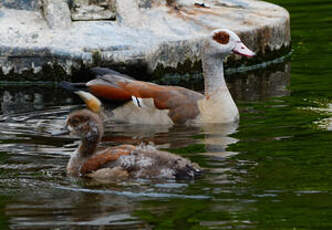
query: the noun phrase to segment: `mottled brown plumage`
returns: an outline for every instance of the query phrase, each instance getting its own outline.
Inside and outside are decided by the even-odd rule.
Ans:
[[[128,155],[133,151],[137,148],[136,147],[132,145],[121,145],[119,146],[106,148],[106,149],[91,157],[85,161],[80,170],[81,175],[87,175],[85,174],[90,173],[104,167],[105,165],[117,160],[120,156],[124,155]]]
[[[200,174],[201,170],[197,164],[193,163],[188,160],[173,154],[157,150],[153,146],[147,145],[133,146],[135,145],[123,145],[107,148],[97,152],[97,146],[101,139],[103,132],[102,122],[98,115],[88,110],[84,109],[71,113],[66,122],[66,126],[72,134],[81,137],[81,142],[80,146],[71,157],[67,166],[67,174],[73,176],[84,176],[103,180],[124,179],[129,177],[138,178],[162,178],[167,179],[190,178],[194,178]]]

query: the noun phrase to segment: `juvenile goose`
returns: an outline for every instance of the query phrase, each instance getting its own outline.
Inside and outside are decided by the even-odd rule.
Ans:
[[[81,91],[73,88],[73,84],[66,82],[61,83],[63,87],[77,92],[87,104],[90,109],[97,112],[101,111],[101,103],[96,97],[103,99],[123,102],[123,104],[113,109],[111,113],[106,113],[107,117],[112,120],[123,122],[153,124],[172,124],[213,123],[229,123],[238,120],[239,116],[238,110],[227,87],[224,77],[223,61],[226,56],[231,53],[236,53],[245,56],[251,57],[256,54],[248,49],[234,32],[226,29],[218,29],[209,34],[203,42],[201,46],[202,63],[205,87],[205,95],[182,87],[174,86],[163,86],[151,83],[135,80],[126,75],[104,68],[94,68],[91,70],[97,74],[97,78],[86,83],[87,88],[90,93]]]
[[[102,122],[98,115],[86,109],[72,112],[68,117],[66,121],[66,128],[71,134],[81,138],[81,143],[77,150],[72,155],[67,166],[67,174],[71,176],[84,176],[99,179],[113,179],[140,178],[153,178],[176,179],[181,179],[194,178],[201,173],[200,167],[196,164],[188,160],[176,155],[162,151],[157,150],[151,146],[119,145],[121,146],[110,147],[97,151],[97,147],[103,135],[103,127]]]

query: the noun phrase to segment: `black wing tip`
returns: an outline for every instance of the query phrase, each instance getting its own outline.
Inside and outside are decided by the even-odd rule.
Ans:
[[[176,173],[176,179],[193,179],[197,178],[201,176],[203,172],[202,169],[196,167],[191,165],[185,165],[187,166],[183,168]]]
[[[120,77],[132,80],[136,80],[135,79],[125,74],[119,72],[112,69],[111,69],[104,67],[94,67],[88,70],[96,77],[101,77],[107,75],[111,75]]]
[[[58,86],[71,92],[76,92],[80,90],[80,89],[76,87],[74,83],[68,82],[66,81],[62,81],[58,83]]]
[[[96,75],[102,76],[108,74],[120,73],[118,72],[108,68],[102,67],[94,67],[90,69],[91,72]]]

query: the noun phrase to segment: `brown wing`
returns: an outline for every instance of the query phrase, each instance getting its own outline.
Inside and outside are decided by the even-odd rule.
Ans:
[[[125,155],[129,155],[132,151],[136,149],[136,147],[132,145],[120,145],[122,146],[111,147],[104,150],[100,153],[90,158],[85,162],[84,163],[80,171],[82,175],[95,171],[103,167],[103,165],[104,165],[113,161],[116,161],[120,156]]]
[[[139,81],[126,77],[121,74],[115,74],[113,72],[101,76],[87,83],[88,86],[91,93],[98,97],[111,100],[120,100],[124,101],[131,100],[132,95],[139,98],[153,98],[156,108],[161,109],[167,109],[170,111],[169,115],[174,123],[182,123],[189,119],[195,118],[199,112],[196,101],[204,97],[203,95],[194,91],[182,87],[172,86],[163,86],[147,82]]]

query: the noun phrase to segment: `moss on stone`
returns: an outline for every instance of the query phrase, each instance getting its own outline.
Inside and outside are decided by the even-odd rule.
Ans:
[[[57,64],[53,64],[51,65],[45,64],[47,65],[43,65],[41,72],[38,73],[39,74],[41,73],[41,80],[54,81],[68,80],[71,78],[61,66]]]
[[[4,74],[0,68],[0,79],[6,81],[33,81],[31,82],[38,81],[54,81],[69,80],[72,78],[66,72],[63,68],[63,67],[58,64],[54,63],[55,64],[44,64],[39,72],[35,73],[33,69],[25,70],[24,70],[20,73],[16,73],[13,68],[8,74]]]
[[[229,56],[224,64],[225,69],[230,68],[237,68],[241,66],[250,66],[262,63],[276,59],[288,55],[291,49],[291,46],[282,46],[279,50],[275,50],[271,51],[268,47],[263,51],[258,52],[255,57],[251,58],[243,58],[240,60],[236,60],[234,56]],[[179,63],[176,67],[163,66],[160,62],[156,67],[152,75],[152,80],[158,81],[159,80],[170,74],[183,75],[197,73],[202,73],[202,67],[201,60],[192,62],[188,57],[183,63]]]
[[[93,51],[92,52],[92,56],[94,65],[99,66],[102,61],[102,59],[101,52],[99,50],[95,50]]]
[[[201,60],[197,61],[194,61],[194,62],[188,58],[182,63],[180,63],[176,66],[178,67],[172,67],[168,66],[164,67],[161,63],[158,64],[153,73],[153,80],[161,79],[163,77],[167,74],[175,74],[184,75],[189,73],[193,73],[202,72],[202,67]]]
[[[32,68],[28,70],[25,70],[20,73],[16,73],[12,69],[8,74],[4,74],[0,69],[0,80],[11,81],[59,81],[66,80],[78,82],[83,82],[91,79],[94,77],[88,69],[92,66],[98,66],[110,68],[125,74],[127,74],[139,80],[160,82],[165,84],[169,83],[178,84],[173,81],[178,81],[182,85],[191,84],[192,82],[200,84],[202,78],[195,75],[202,72],[202,67],[201,60],[197,60],[193,61],[188,58],[182,63],[179,63],[176,67],[164,66],[160,62],[152,73],[149,71],[147,63],[143,60],[140,59],[130,63],[111,63],[108,61],[103,61],[102,55],[99,50],[92,51],[93,63],[91,66],[85,66],[82,61],[78,61],[78,68],[71,67],[72,74],[69,76],[64,68],[53,60],[42,65],[41,71],[34,73]],[[250,66],[262,63],[276,59],[286,55],[290,52],[292,46],[284,46],[277,50],[271,51],[268,47],[263,51],[258,52],[254,58],[243,58],[240,60],[236,60],[234,56],[230,56],[225,63],[225,69],[230,68],[236,68],[246,66]],[[171,80],[171,76],[176,80]],[[41,62],[38,59],[36,63]],[[189,79],[187,75],[191,76]]]

